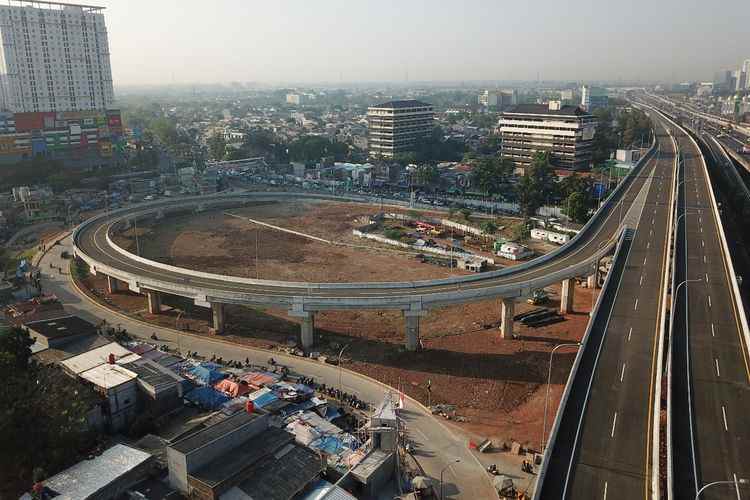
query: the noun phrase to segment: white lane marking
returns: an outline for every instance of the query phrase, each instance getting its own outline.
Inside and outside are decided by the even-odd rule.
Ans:
[[[637,310],[638,304],[638,299],[636,299],[634,307],[634,310]]]
[[[706,263],[706,257],[707,256],[703,255],[703,263]]]
[[[726,414],[725,407],[723,404],[722,407],[723,420],[725,431],[729,432],[728,431],[727,419]]]
[[[703,229],[701,226],[700,228],[700,233],[704,232],[703,231]]]
[[[715,337],[715,330],[714,323],[711,323],[711,327],[712,337]]]
[[[633,331],[632,327],[630,327],[627,339],[628,341],[628,343],[631,339],[632,331]]]
[[[647,257],[644,257],[644,261],[643,265],[645,266],[647,261]]]
[[[705,243],[703,239],[702,242],[702,247],[705,247]]]
[[[653,229],[650,229],[649,237],[650,236],[654,235],[653,234]]]
[[[617,412],[615,412],[614,415],[611,432],[611,437],[615,436],[614,435],[617,419]]]
[[[639,285],[642,286],[643,279],[643,275],[640,276]]]
[[[650,242],[651,241],[647,242],[647,249],[651,248],[650,247]]]
[[[709,282],[709,278],[707,273],[705,273],[705,279],[707,283]]]
[[[606,500],[607,498],[608,483],[605,480],[604,487],[603,500]]]
[[[621,382],[623,381],[626,365],[626,363],[623,363],[621,374],[620,381]]]
[[[699,224],[702,224],[702,217],[699,217]]]
[[[709,294],[708,296],[708,305],[710,309],[712,305],[711,299],[711,297]]]
[[[720,372],[719,362],[718,358],[715,358],[715,364],[717,377],[721,377]]]
[[[653,226],[654,222],[654,218],[652,218],[651,223]]]

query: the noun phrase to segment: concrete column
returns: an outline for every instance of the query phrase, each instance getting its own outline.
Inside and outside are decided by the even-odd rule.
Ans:
[[[225,305],[222,303],[215,303],[211,303],[212,317],[212,323],[213,333],[218,334],[223,333],[225,325]]]
[[[587,278],[587,288],[591,289],[595,289],[597,286],[597,273],[590,275]]]
[[[314,313],[310,312],[306,316],[301,317],[301,343],[304,349],[311,349],[314,345]]]
[[[112,294],[118,291],[119,291],[119,282],[116,278],[109,276],[107,276],[107,290],[109,294]]]
[[[420,323],[420,317],[427,316],[427,311],[422,309],[418,306],[413,309],[404,310],[403,312],[405,320],[405,335],[406,339],[405,346],[408,351],[415,351],[419,350],[421,346],[419,333]]]
[[[572,279],[566,279],[562,281],[561,294],[560,310],[561,314],[565,314],[573,312],[574,294],[575,284],[575,280],[571,278]]]
[[[153,291],[146,291],[146,295],[148,300],[148,312],[151,314],[160,314],[161,310],[161,294],[157,292]]]
[[[513,322],[515,301],[511,298],[501,298],[501,325],[500,329],[501,333],[501,338],[511,338],[513,333]]]

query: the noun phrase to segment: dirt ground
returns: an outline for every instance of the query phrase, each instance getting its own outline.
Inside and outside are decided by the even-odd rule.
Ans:
[[[534,449],[538,448],[541,435],[546,382],[550,350],[558,343],[580,340],[585,330],[592,301],[591,290],[577,286],[573,305],[576,312],[566,315],[565,321],[544,327],[530,328],[516,321],[513,339],[501,339],[499,333],[500,306],[497,300],[448,307],[430,312],[421,322],[422,352],[410,353],[403,349],[404,323],[400,313],[389,311],[333,311],[318,313],[315,318],[317,351],[334,358],[342,346],[351,344],[345,353],[344,366],[397,387],[424,404],[428,403],[427,382],[431,382],[430,402],[454,404],[457,408],[456,414],[466,418],[467,422],[455,423],[463,431],[478,441],[488,437],[500,442],[515,440]],[[106,277],[90,276],[84,282],[101,301],[132,316],[164,326],[207,335],[211,312],[177,297],[164,297],[162,314],[148,315],[145,297],[129,292],[106,295]],[[225,338],[246,345],[273,349],[296,345],[299,337],[299,322],[280,310],[264,310],[241,306],[226,306],[227,324]],[[574,349],[559,349],[554,358],[548,420],[548,432],[553,420],[575,353]],[[547,288],[551,299],[546,307],[559,309],[559,285]],[[516,313],[537,307],[518,301]]]
[[[354,236],[351,231],[362,224],[362,219],[381,211],[378,206],[305,200],[293,203],[264,202],[225,211],[239,217],[228,216],[222,211],[212,211],[199,214],[174,215],[157,222],[142,221],[138,226],[138,245],[143,256],[165,263],[220,274],[275,280],[321,282],[402,281],[441,278],[469,273],[415,260],[417,252],[400,249]],[[264,227],[248,221],[247,217],[337,243],[330,244]],[[136,249],[135,233],[132,229],[115,238],[119,244],[132,250]],[[501,268],[517,263],[496,257]],[[543,253],[555,247],[537,244],[537,252]],[[511,224],[498,218],[498,224]],[[427,216],[445,216],[427,212]],[[389,206],[388,211],[398,211]]]

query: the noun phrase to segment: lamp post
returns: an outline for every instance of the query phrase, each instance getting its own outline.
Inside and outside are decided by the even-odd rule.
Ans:
[[[554,347],[550,353],[550,357],[548,367],[548,373],[543,420],[543,425],[540,442],[540,451],[543,452],[545,447],[546,424],[547,418],[549,399],[553,355],[557,349],[564,347],[573,347],[580,348],[582,344],[579,342],[575,343],[562,343]]]
[[[736,477],[732,480],[716,481],[707,484],[700,488],[696,493],[695,500],[698,500],[701,493],[708,488],[712,486],[719,485],[733,485],[737,494],[737,498],[740,498],[739,491],[739,485],[743,485],[748,484],[749,480],[745,478],[737,479]]]
[[[343,392],[342,379],[342,368],[341,359],[344,352],[351,344],[346,344],[340,351],[338,355],[339,378],[339,390],[342,394]]]
[[[460,458],[455,458],[454,461],[448,464],[442,469],[441,468],[440,477],[440,500],[443,500],[444,497],[443,492],[443,475],[444,471],[450,467],[454,463],[458,463],[461,461]]]

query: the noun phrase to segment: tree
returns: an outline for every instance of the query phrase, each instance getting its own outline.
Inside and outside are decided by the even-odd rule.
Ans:
[[[549,157],[547,153],[537,152],[532,163],[521,178],[516,186],[516,196],[522,213],[526,218],[535,215],[537,211],[554,193],[554,184],[553,173],[549,163]]]
[[[498,194],[512,172],[513,166],[509,160],[493,157],[479,160],[474,167],[472,174],[473,183],[483,192],[489,195]]]
[[[415,173],[415,179],[418,185],[427,186],[431,186],[436,183],[437,183],[440,177],[439,172],[436,166],[432,165],[424,165],[417,167]]]
[[[562,212],[569,217],[576,223],[585,223],[588,219],[590,210],[589,203],[584,194],[579,192],[573,192],[568,196],[562,209]]]
[[[289,156],[292,161],[311,162],[319,161],[324,157],[332,157],[337,161],[343,161],[346,157],[348,150],[348,145],[338,142],[332,142],[325,137],[315,136],[302,136],[289,145]]]
[[[498,228],[496,224],[492,221],[485,221],[480,224],[480,229],[484,232],[488,234],[494,234],[497,230]]]
[[[85,451],[93,444],[87,426],[86,415],[99,400],[93,391],[76,380],[63,375],[57,367],[38,364],[31,359],[29,346],[33,343],[27,331],[17,328],[0,331],[0,373],[3,383],[0,387],[0,440],[5,450],[13,450],[13,453],[0,453],[0,466],[5,478],[16,478],[17,484],[7,481],[0,485],[0,492],[4,497],[8,487],[20,490],[28,488],[32,482],[33,469],[38,467],[49,473],[53,474],[79,460],[81,452]]]
[[[207,143],[211,157],[217,160],[222,160],[226,153],[226,141],[223,135],[219,133],[217,133],[208,138]]]

